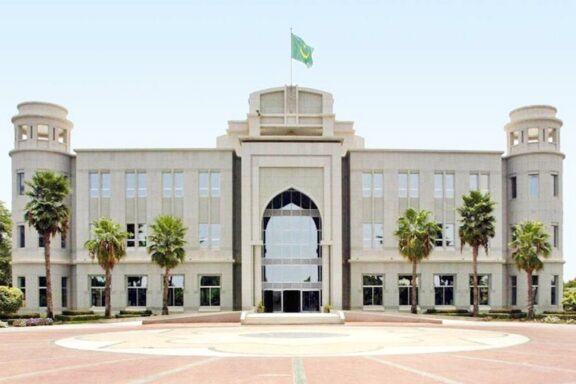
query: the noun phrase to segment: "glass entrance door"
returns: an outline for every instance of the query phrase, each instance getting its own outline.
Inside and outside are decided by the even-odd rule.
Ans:
[[[319,312],[321,300],[320,290],[296,290],[288,289],[286,290],[264,290],[263,295],[263,302],[266,312]]]

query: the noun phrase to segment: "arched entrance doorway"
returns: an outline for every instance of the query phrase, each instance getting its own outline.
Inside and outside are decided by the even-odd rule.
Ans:
[[[320,243],[321,239],[321,220],[319,210],[313,201],[306,195],[294,189],[288,189],[275,197],[265,209],[262,228],[263,232],[264,251],[262,261],[262,278],[263,302],[266,312],[300,312],[319,311],[322,297],[322,259]]]

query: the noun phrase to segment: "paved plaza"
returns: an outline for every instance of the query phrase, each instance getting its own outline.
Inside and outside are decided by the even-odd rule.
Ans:
[[[576,383],[576,327],[568,325],[498,322],[446,321],[442,324],[352,323],[345,325],[313,326],[243,326],[232,324],[164,324],[142,325],[138,322],[72,325],[19,329],[15,328],[0,330],[0,383],[303,383]]]

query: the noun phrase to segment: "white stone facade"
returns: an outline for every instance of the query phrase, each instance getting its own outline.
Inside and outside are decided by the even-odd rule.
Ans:
[[[103,272],[82,246],[90,236],[90,223],[98,217],[110,217],[136,235],[129,240],[128,255],[114,270],[112,279],[112,310],[161,308],[162,273],[146,253],[146,228],[160,213],[182,217],[188,229],[186,261],[173,271],[172,311],[251,309],[261,302],[268,311],[316,311],[329,304],[336,308],[381,310],[406,308],[406,278],[412,267],[398,254],[394,232],[397,219],[408,206],[428,210],[444,229],[430,258],[419,266],[419,307],[424,308],[470,308],[471,250],[459,248],[457,208],[471,188],[489,192],[495,201],[496,233],[487,255],[479,255],[479,272],[483,277],[483,308],[524,308],[526,304],[526,274],[515,269],[507,245],[511,238],[511,225],[527,219],[540,219],[550,231],[555,250],[538,275],[538,310],[559,310],[562,287],[562,154],[560,150],[560,122],[553,107],[535,106],[514,110],[505,129],[508,139],[508,152],[364,149],[364,139],[355,134],[353,123],[335,120],[332,95],[323,91],[287,86],[252,93],[246,120],[230,121],[226,134],[218,137],[216,149],[83,149],[72,152],[69,147],[72,125],[64,108],[48,103],[20,103],[14,121],[15,149],[11,151],[13,176],[13,285],[26,289],[26,311],[42,310],[43,256],[35,231],[24,224],[23,215],[26,198],[22,193],[22,181],[29,180],[37,169],[50,169],[70,177],[73,193],[69,201],[72,210],[71,233],[65,243],[56,238],[52,243],[53,293],[56,310],[66,308],[103,310],[98,282]]]

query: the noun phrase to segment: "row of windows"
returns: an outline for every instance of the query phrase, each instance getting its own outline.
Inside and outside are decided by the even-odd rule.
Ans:
[[[418,171],[411,172],[398,172],[398,196],[401,198],[418,198],[420,187],[420,175]],[[453,199],[455,194],[455,176],[454,172],[435,172],[434,177],[434,198],[442,198]],[[362,197],[383,197],[383,172],[362,172]],[[489,192],[489,174],[485,172],[473,172],[469,174],[469,190],[478,190],[484,193]]]
[[[145,171],[129,171],[125,173],[126,198],[147,197],[148,186],[147,175]],[[165,198],[182,198],[184,195],[184,179],[182,170],[172,172],[162,172],[162,196]],[[89,186],[91,198],[111,198],[111,181],[109,172],[89,172]],[[220,172],[199,172],[199,197],[219,197],[221,193],[220,176]]]
[[[446,305],[451,306],[455,305],[455,275],[436,274],[433,276],[434,296],[434,304],[438,306]],[[362,284],[363,300],[363,306],[383,306],[383,299],[384,279],[382,274],[372,274],[363,276]],[[399,275],[397,282],[399,305],[411,305],[412,275]],[[477,275],[477,280],[479,292],[479,305],[490,305],[490,275],[485,274]],[[550,305],[558,305],[558,285],[559,279],[558,275],[553,275],[550,284]],[[510,280],[511,306],[517,306],[517,276],[510,276]],[[538,304],[538,296],[539,276],[533,275],[532,281],[534,296],[534,304]],[[473,286],[474,278],[471,274],[469,277],[469,285],[470,297],[469,304],[473,305]],[[416,302],[418,305],[419,287],[419,280],[417,276],[416,283]]]
[[[542,133],[541,138],[542,142],[547,142],[551,144],[557,143],[557,128],[545,128],[541,131]],[[534,143],[538,143],[540,140],[540,134],[539,136],[540,129],[535,127],[527,128],[527,141],[529,144]],[[510,139],[512,146],[516,146],[524,142],[524,131],[515,131],[510,133]]]
[[[538,198],[540,194],[540,175],[537,173],[532,173],[528,175],[528,196],[531,198]],[[552,189],[551,194],[554,198],[559,196],[559,178],[558,174],[552,173],[551,175],[550,173]],[[512,176],[509,178],[510,182],[510,198],[515,200],[518,196],[518,189],[517,184],[518,180],[518,176]]]
[[[36,131],[37,139],[40,141],[50,141],[49,131],[50,133],[50,126],[43,124],[39,124],[35,126],[23,124],[18,126],[18,140],[24,141],[25,140],[32,139],[34,134],[34,130]],[[61,128],[52,127],[52,140],[56,141],[61,144],[65,144],[67,140],[66,130]]]
[[[148,276],[144,275],[138,275],[136,276],[125,276],[126,288],[126,306],[147,307]],[[220,306],[220,293],[221,291],[220,276],[214,275],[201,275],[199,280],[200,298],[200,306],[207,307],[216,306]],[[106,302],[105,297],[105,289],[106,279],[105,275],[91,275],[89,278],[90,300],[92,307],[104,307]],[[175,307],[184,306],[184,275],[171,275],[169,278],[169,288],[168,305]],[[39,307],[47,307],[46,290],[46,279],[43,275],[38,278],[38,289]],[[61,277],[61,299],[62,307],[68,307],[68,277]],[[18,288],[23,292],[24,300],[26,299],[26,277],[20,276],[17,279]]]

